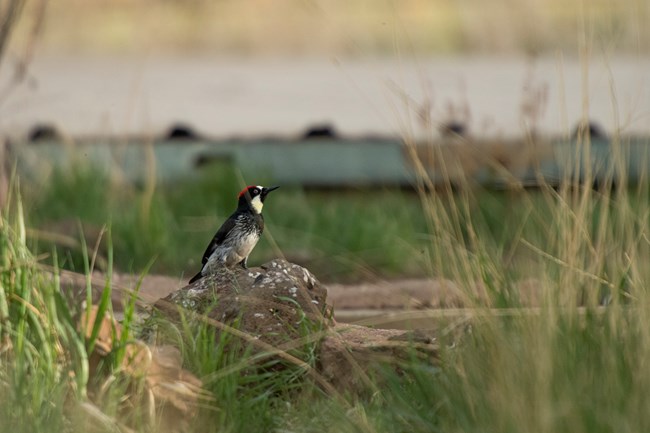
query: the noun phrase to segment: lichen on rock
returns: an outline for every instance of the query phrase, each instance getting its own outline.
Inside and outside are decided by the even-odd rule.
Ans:
[[[309,321],[313,326],[326,325],[331,321],[332,313],[326,302],[327,291],[308,270],[281,259],[276,259],[259,267],[246,269],[238,267],[220,269],[187,286],[172,293],[155,304],[156,308],[164,312],[169,312],[178,306],[226,324],[231,324],[237,321],[239,329],[273,345],[304,336],[304,325]]]
[[[247,335],[248,341],[262,342],[267,350],[273,348],[282,351],[310,345],[313,369],[321,378],[336,388],[355,391],[360,390],[368,383],[363,377],[376,366],[388,364],[397,367],[415,356],[433,363],[437,359],[438,344],[434,337],[414,338],[416,334],[407,331],[375,329],[359,326],[337,325],[333,318],[333,311],[327,302],[327,290],[307,269],[279,258],[256,268],[222,268],[156,302],[155,309],[172,318],[177,317],[179,310],[187,310],[214,320],[220,324],[236,326],[237,331]]]

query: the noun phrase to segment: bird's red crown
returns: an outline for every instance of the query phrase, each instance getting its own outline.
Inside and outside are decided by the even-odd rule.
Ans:
[[[258,186],[254,185],[250,185],[245,188],[239,193],[238,198],[241,198],[248,190],[252,188],[256,188]]]

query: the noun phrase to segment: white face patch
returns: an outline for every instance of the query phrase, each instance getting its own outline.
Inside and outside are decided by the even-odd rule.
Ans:
[[[251,206],[254,211],[258,214],[262,213],[263,204],[261,200],[260,195],[258,195],[251,199]]]

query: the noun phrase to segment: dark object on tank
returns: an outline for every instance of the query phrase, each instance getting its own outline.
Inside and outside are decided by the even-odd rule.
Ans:
[[[309,127],[303,136],[304,139],[323,138],[338,138],[338,134],[336,133],[335,129],[332,125],[326,124],[321,125],[317,125]]]
[[[234,161],[231,155],[217,155],[205,154],[201,154],[196,157],[192,165],[196,168],[202,168],[208,166],[212,164],[221,163],[226,163],[233,164]]]
[[[44,141],[48,141],[59,140],[61,137],[61,135],[55,126],[51,124],[40,123],[33,126],[30,130],[28,134],[28,138],[29,142],[34,143]]]
[[[199,135],[190,125],[182,123],[176,123],[171,127],[165,137],[166,139],[173,140],[196,140],[200,139]]]
[[[439,130],[442,136],[447,137],[454,136],[458,136],[462,137],[466,136],[467,132],[467,128],[465,124],[459,121],[453,121],[453,120],[448,122],[440,124]]]
[[[585,122],[579,122],[574,129],[572,134],[572,138],[576,139],[580,137],[584,134],[586,134],[592,139],[606,139],[607,136],[603,129],[600,125],[595,122],[591,121]]]

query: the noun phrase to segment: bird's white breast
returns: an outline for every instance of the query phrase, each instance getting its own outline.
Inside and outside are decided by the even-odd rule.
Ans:
[[[255,246],[259,239],[259,235],[256,232],[245,235],[241,240],[237,253],[242,257],[247,257]]]

